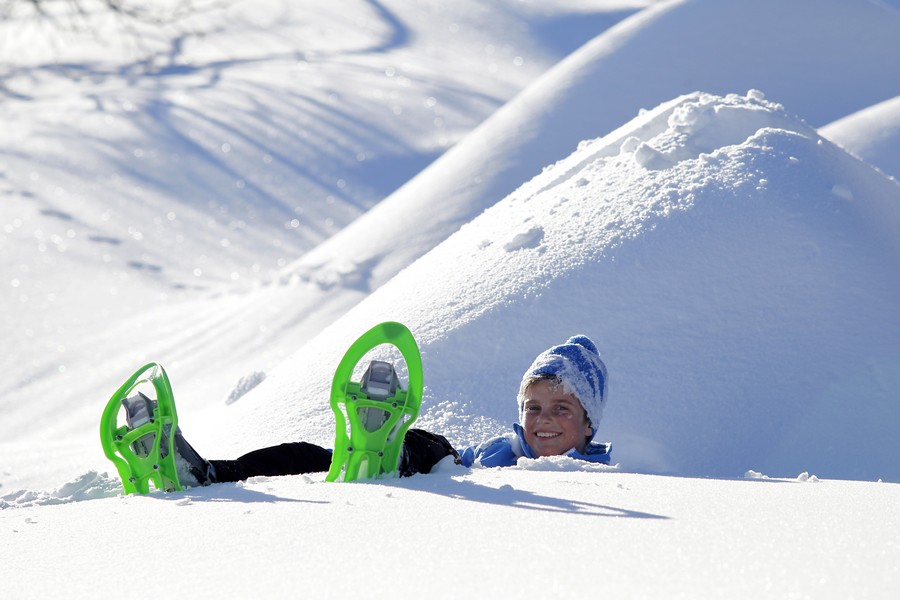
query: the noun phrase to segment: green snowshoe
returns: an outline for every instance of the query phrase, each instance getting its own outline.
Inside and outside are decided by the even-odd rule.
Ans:
[[[101,442],[105,455],[114,463],[122,480],[125,493],[149,494],[151,482],[156,490],[177,491],[187,486],[202,485],[211,482],[209,464],[189,445],[180,432],[171,385],[163,367],[156,363],[149,363],[138,370],[115,392],[108,402],[101,418],[100,431]],[[152,384],[156,397],[152,399],[135,388],[147,383]],[[125,424],[119,425],[119,415],[124,408]]]
[[[326,481],[349,481],[396,476],[399,465],[403,442],[407,431],[418,415],[423,391],[422,361],[417,344],[409,329],[397,322],[384,322],[365,333],[351,345],[338,365],[333,381],[330,401],[336,420],[336,430],[333,457]],[[367,352],[382,344],[391,344],[400,351],[406,363],[409,375],[407,391],[403,389],[392,364],[384,361],[372,361],[359,382],[351,381],[354,369]]]

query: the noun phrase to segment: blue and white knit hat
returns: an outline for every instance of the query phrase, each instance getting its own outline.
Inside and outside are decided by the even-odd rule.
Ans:
[[[532,382],[549,376],[555,378],[561,382],[566,392],[578,397],[595,432],[601,419],[607,396],[607,370],[594,343],[587,336],[578,335],[568,339],[566,343],[552,347],[540,354],[524,374],[517,397],[520,421],[523,417],[525,391]]]

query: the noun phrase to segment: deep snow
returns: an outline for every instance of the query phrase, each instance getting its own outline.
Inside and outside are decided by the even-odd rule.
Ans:
[[[737,597],[752,598],[892,598],[898,583],[896,485],[840,481],[742,479],[730,481],[574,471],[566,464],[559,470],[508,469],[475,471],[460,475],[435,474],[376,484],[324,484],[319,476],[263,479],[176,494],[104,499],[31,509],[2,511],[4,574],[4,597],[97,597],[126,592],[135,597],[291,597],[344,598],[358,593],[375,599],[418,594],[436,598],[465,598],[514,594],[529,599],[553,594],[653,598]],[[527,556],[526,544],[540,545],[540,557]],[[145,553],[135,559],[136,546]]]
[[[352,14],[321,3],[295,3],[279,12],[252,12],[244,2],[196,16],[190,25],[205,41],[174,28],[159,30],[147,64],[76,34],[74,45],[32,44],[3,71],[0,175],[5,353],[0,401],[0,594],[4,597],[101,597],[123,589],[151,598],[169,589],[190,597],[426,593],[430,596],[590,594],[649,597],[893,598],[900,590],[900,511],[897,504],[900,343],[900,197],[888,127],[899,90],[900,18],[893,2],[571,2],[529,4],[358,2]],[[421,424],[465,445],[506,429],[514,418],[517,380],[536,353],[576,332],[594,337],[610,369],[611,395],[599,436],[614,443],[615,468],[547,458],[500,470],[460,470],[368,484],[324,484],[320,475],[255,480],[151,497],[125,497],[95,438],[99,411],[115,387],[146,360],[160,360],[171,374],[185,434],[208,457],[225,457],[266,444],[301,438],[329,445],[334,425],[324,392],[345,346],[374,321],[405,321],[422,345],[427,389]],[[133,576],[136,547],[161,558],[165,578]],[[1,21],[3,41],[33,36],[34,21]]]
[[[369,324],[392,318],[405,322],[419,337],[427,372],[426,409],[420,420],[461,444],[477,443],[516,420],[514,397],[520,375],[538,352],[574,333],[588,333],[598,344],[610,370],[611,403],[600,434],[612,439],[623,468],[694,475],[736,476],[753,467],[784,476],[807,470],[829,477],[900,480],[895,429],[900,413],[895,391],[900,383],[900,323],[895,316],[900,300],[900,245],[900,186],[822,139],[799,120],[754,92],[745,97],[692,94],[659,106],[606,137],[583,143],[573,155],[550,167],[387,283],[279,366],[241,407],[226,438],[244,446],[238,429],[282,439],[312,439],[326,444],[331,430],[328,407],[318,400],[327,396],[334,367],[345,347]]]

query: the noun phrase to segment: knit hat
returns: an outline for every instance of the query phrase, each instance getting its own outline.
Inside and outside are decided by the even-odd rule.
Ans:
[[[520,420],[522,422],[526,389],[532,382],[547,377],[554,377],[562,383],[566,392],[578,397],[595,433],[600,422],[607,395],[607,369],[600,357],[596,346],[587,336],[578,335],[568,339],[566,343],[552,347],[540,354],[524,374],[517,397]]]

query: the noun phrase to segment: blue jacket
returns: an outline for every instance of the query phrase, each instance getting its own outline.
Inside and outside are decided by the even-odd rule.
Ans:
[[[473,446],[459,451],[462,464],[467,467],[477,464],[486,467],[496,467],[515,466],[519,457],[535,458],[534,453],[524,439],[524,431],[520,424],[513,424],[513,433],[496,437],[477,446]],[[598,463],[609,464],[611,457],[611,444],[592,442],[587,445],[584,454],[572,449],[566,456],[576,459]]]

